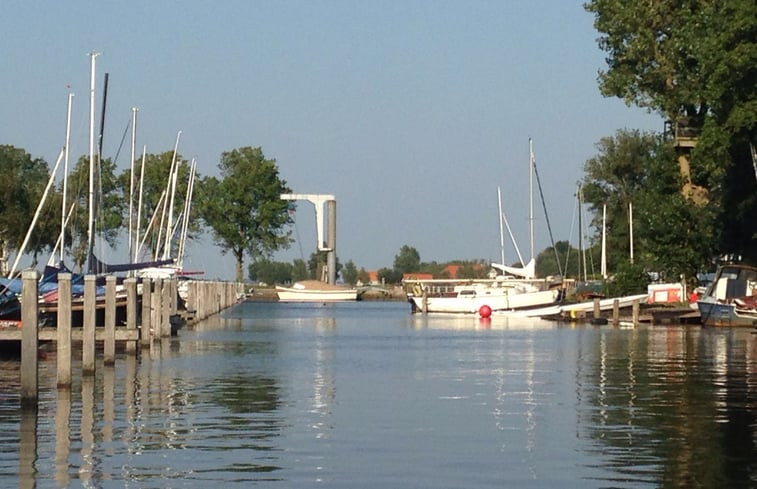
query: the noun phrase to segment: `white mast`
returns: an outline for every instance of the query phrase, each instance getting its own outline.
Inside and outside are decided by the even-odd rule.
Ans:
[[[132,128],[131,149],[130,172],[129,202],[128,209],[129,222],[128,225],[128,257],[131,261],[133,255],[132,252],[134,240],[133,237],[133,212],[134,190],[134,168],[136,145],[136,129],[138,108],[132,106]]]
[[[171,167],[167,188],[168,189],[167,200],[168,219],[166,225],[166,231],[165,242],[163,250],[163,258],[166,259],[170,256],[170,246],[173,224],[173,209],[176,186],[176,173],[178,173],[177,162],[177,152],[181,131],[178,131],[174,149]]]
[[[634,251],[633,246],[634,242],[633,237],[633,215],[632,204],[630,201],[628,205],[629,209],[629,231],[630,253],[630,263],[633,264],[634,262]]]
[[[88,241],[86,262],[89,263],[92,248],[94,239],[94,172],[95,158],[94,135],[95,103],[95,74],[96,58],[100,53],[93,51],[89,54],[90,58],[90,123],[89,146],[89,171],[88,194],[88,231],[87,235]],[[90,271],[88,266],[87,272]]]
[[[501,258],[501,262],[504,266],[505,261],[504,246],[503,221],[502,216],[503,216],[502,212],[501,193],[500,187],[498,185],[497,189],[498,197],[498,208],[499,216],[498,220],[499,222],[500,238]]]
[[[530,252],[532,261],[535,257],[534,250],[534,225],[533,202],[533,177],[534,157],[532,139],[529,137],[529,151],[530,155],[529,162],[529,218]]]
[[[141,212],[143,201],[143,191],[144,171],[146,155],[146,145],[143,146],[142,161],[140,171],[139,188],[137,210],[137,216],[135,226],[135,246],[133,252],[133,262],[137,263],[140,246],[139,240],[140,238],[141,216]]]
[[[64,152],[64,161],[63,182],[62,199],[61,230],[60,259],[63,263],[64,255],[63,239],[66,222],[67,180],[69,161],[69,154],[70,134],[71,120],[72,102],[74,94],[69,92],[68,97],[66,130]]]
[[[606,260],[606,204],[603,204],[602,236],[601,251],[601,274],[604,279],[608,278],[607,277]]]

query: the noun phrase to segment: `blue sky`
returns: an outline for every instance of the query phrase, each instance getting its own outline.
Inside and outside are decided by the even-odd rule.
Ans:
[[[586,160],[596,154],[595,142],[621,128],[662,130],[662,119],[599,94],[596,78],[605,56],[597,47],[593,19],[576,0],[492,1],[200,1],[48,2],[11,0],[3,2],[1,54],[5,67],[0,78],[0,144],[13,144],[53,164],[64,140],[67,88],[75,92],[71,155],[88,153],[89,51],[98,51],[96,97],[99,108],[104,73],[110,73],[104,155],[114,158],[134,106],[139,108],[137,147],[154,154],[172,149],[178,131],[182,131],[179,152],[187,159],[196,158],[200,175],[215,174],[221,152],[244,146],[258,146],[277,162],[281,175],[294,192],[334,194],[337,199],[337,253],[341,262],[351,260],[364,269],[389,268],[402,245],[415,246],[424,262],[463,259],[500,259],[497,186],[502,188],[503,206],[522,253],[528,250],[528,138],[533,138],[536,161],[555,239],[577,241],[574,194]],[[205,269],[209,278],[233,278],[234,260],[205,239],[190,246],[186,268]],[[309,256],[316,246],[313,206],[301,201],[294,233],[301,241],[274,258],[283,261]],[[535,245],[537,252],[550,244],[539,200],[535,204]],[[129,166],[128,139],[117,160],[120,169]],[[506,262],[517,260],[512,244],[506,243]]]

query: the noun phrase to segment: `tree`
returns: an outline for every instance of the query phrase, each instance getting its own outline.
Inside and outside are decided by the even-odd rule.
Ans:
[[[201,180],[198,202],[202,218],[212,228],[215,241],[222,249],[222,253],[231,252],[236,260],[236,280],[241,281],[245,252],[255,259],[269,256],[276,250],[289,245],[291,241],[290,232],[285,232],[284,227],[292,222],[288,212],[288,202],[281,199],[280,194],[291,192],[279,175],[275,160],[266,159],[261,148],[243,147],[222,154],[219,166],[221,178],[207,177]]]
[[[757,124],[757,87],[757,4],[752,0],[733,0],[726,2],[710,2],[666,0],[631,3],[620,0],[591,0],[584,5],[587,10],[595,14],[595,27],[600,32],[599,47],[608,53],[608,69],[599,74],[600,91],[605,95],[620,97],[627,103],[657,111],[677,128],[695,129],[696,145],[688,154],[688,149],[679,149],[679,187],[684,196],[700,205],[713,202],[719,210],[716,214],[705,209],[704,215],[711,219],[707,227],[719,227],[718,239],[711,243],[711,255],[738,253],[757,260],[757,201],[757,187],[748,145],[754,141]]]
[[[307,264],[303,259],[294,259],[293,264],[291,280],[294,282],[307,279],[309,276]]]
[[[47,163],[42,159],[35,159],[23,149],[8,145],[0,145],[0,193],[3,197],[0,201],[0,256],[4,260],[8,252],[17,251],[21,245],[26,234],[42,195],[48,178],[49,169]],[[54,242],[55,238],[43,242],[39,240],[40,236],[33,240],[32,251],[38,251]]]
[[[378,280],[384,283],[389,284],[397,284],[401,282],[403,277],[402,273],[396,269],[382,268],[377,271]]]
[[[603,205],[607,207],[607,264],[611,273],[630,259],[629,203],[633,204],[634,262],[650,271],[659,272],[676,282],[681,274],[691,277],[705,266],[711,251],[711,243],[717,239],[713,216],[716,211],[714,203],[696,204],[679,192],[680,181],[670,143],[657,135],[620,129],[613,138],[603,138],[597,146],[601,153],[586,162],[583,186],[583,201],[589,205],[594,216],[592,224],[596,232],[593,247],[595,260],[602,229]]]
[[[421,262],[420,256],[417,250],[413,247],[407,245],[403,245],[400,250],[398,255],[395,255],[394,264],[394,269],[398,271],[401,275],[407,273],[414,273],[419,271]]]
[[[292,264],[288,263],[271,261],[267,258],[259,258],[251,263],[248,268],[249,278],[254,281],[259,281],[267,284],[284,283],[291,281],[292,273]]]
[[[342,275],[345,282],[346,283],[354,287],[357,282],[358,278],[358,271],[353,261],[352,260],[348,260],[343,269]]]

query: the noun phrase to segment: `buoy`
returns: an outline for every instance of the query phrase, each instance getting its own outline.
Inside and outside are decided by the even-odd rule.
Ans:
[[[479,309],[479,314],[481,318],[489,318],[491,315],[491,308],[487,305],[482,305]]]

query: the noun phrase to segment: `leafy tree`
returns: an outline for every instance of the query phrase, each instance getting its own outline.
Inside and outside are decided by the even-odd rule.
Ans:
[[[394,269],[398,271],[400,274],[409,273],[414,273],[419,271],[421,262],[420,255],[415,248],[407,245],[403,245],[400,250],[398,255],[395,255],[394,264]]]
[[[276,250],[289,245],[291,241],[290,233],[284,231],[284,227],[292,222],[288,212],[288,203],[280,198],[280,194],[291,192],[279,175],[275,160],[266,159],[260,148],[242,147],[222,154],[219,166],[221,178],[205,177],[201,182],[198,201],[202,218],[213,230],[214,239],[224,253],[231,251],[236,260],[236,280],[241,281],[245,253],[250,254],[253,259],[268,256]]]
[[[403,277],[402,272],[396,269],[382,268],[377,271],[378,280],[383,282],[387,284],[397,284],[401,282]]]
[[[629,204],[638,204],[635,200],[650,179],[648,170],[659,153],[665,151],[661,138],[651,133],[643,133],[637,130],[619,130],[614,137],[604,137],[596,144],[599,154],[586,162],[584,167],[585,175],[581,188],[583,202],[589,205],[593,218],[591,223],[597,236],[601,236],[603,208],[606,204],[607,212],[606,233],[608,254],[607,261],[609,270],[614,264],[627,259],[630,253],[629,224]],[[637,207],[635,215],[641,215]]]
[[[757,38],[757,4],[752,0],[733,0],[726,2],[711,2],[667,0],[633,3],[620,0],[590,0],[584,7],[595,16],[595,27],[600,32],[599,47],[608,53],[608,69],[599,74],[600,91],[605,95],[619,97],[630,103],[656,111],[679,127],[694,129],[698,139],[690,154],[679,149],[678,160],[680,177],[679,186],[685,197],[700,205],[713,202],[719,211],[715,214],[708,208],[702,214],[711,221],[704,223],[707,229],[719,227],[718,240],[711,243],[711,255],[738,253],[752,260],[757,257],[757,187],[748,144],[754,142],[757,123]]]
[[[48,179],[49,169],[47,163],[42,159],[35,159],[23,149],[8,145],[0,145],[0,172],[3,176],[0,180],[0,193],[3,197],[0,201],[0,256],[5,257],[8,252],[17,251],[22,243],[40,200]],[[54,243],[55,238],[42,241],[43,235],[38,235],[33,241],[32,249],[27,251],[37,252]]]
[[[352,260],[348,260],[343,269],[342,275],[345,282],[350,285],[354,287],[357,282],[358,278],[358,271],[353,261]]]
[[[300,259],[294,259],[293,262],[292,274],[291,279],[293,282],[309,278],[309,272],[308,274],[307,264],[304,260]]]
[[[288,263],[271,261],[267,258],[259,258],[251,263],[248,268],[249,276],[250,280],[263,282],[267,284],[284,283],[291,281],[293,264]]]

